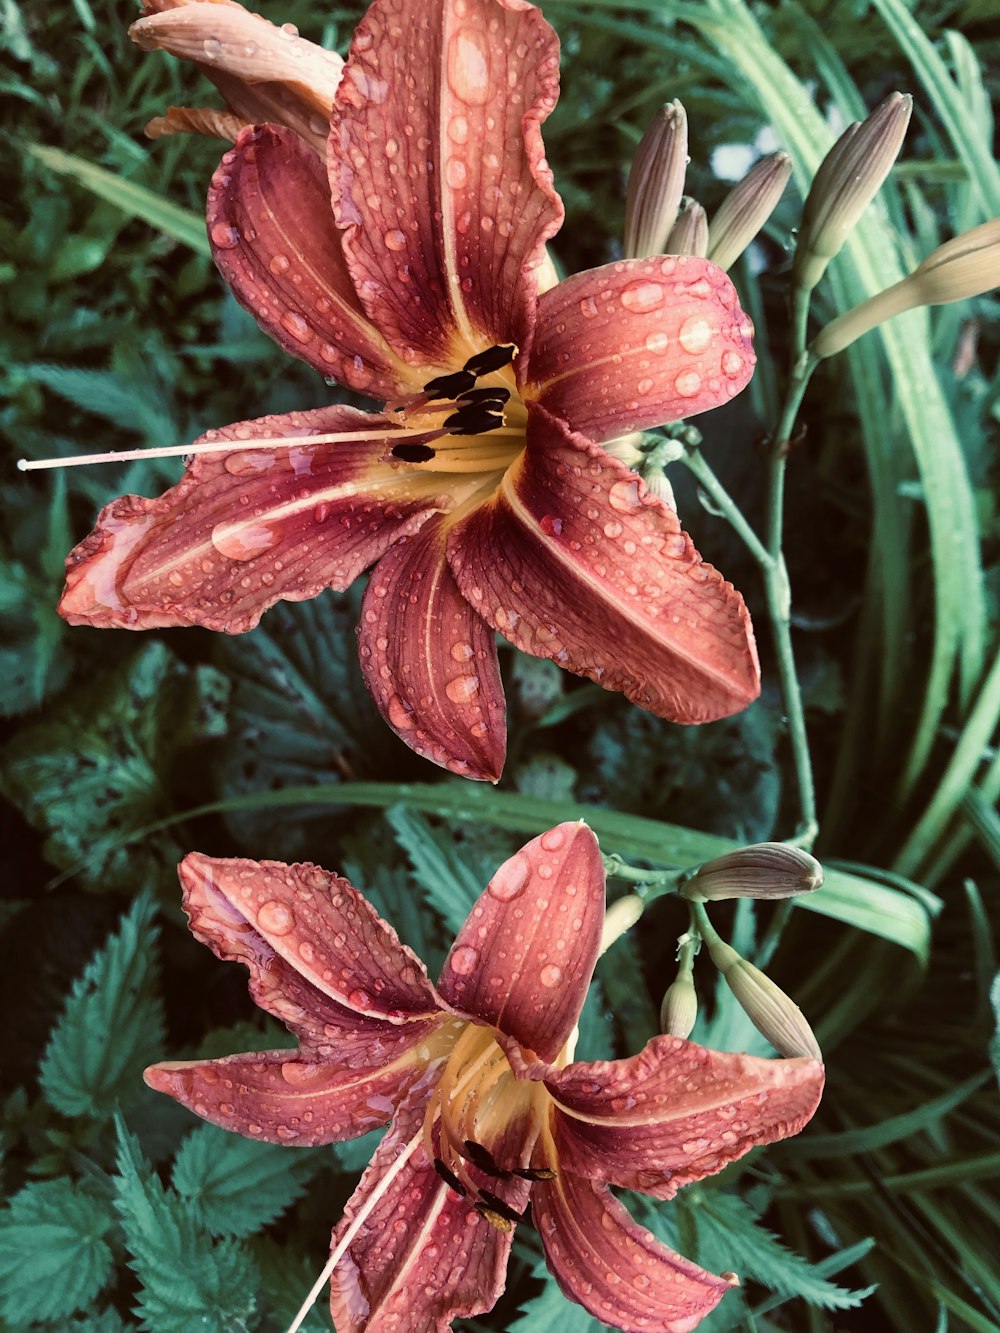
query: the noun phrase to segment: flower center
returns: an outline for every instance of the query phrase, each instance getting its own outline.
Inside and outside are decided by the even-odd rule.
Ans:
[[[508,1231],[521,1214],[504,1195],[522,1196],[525,1182],[552,1178],[554,1172],[547,1166],[529,1166],[534,1148],[545,1124],[549,1097],[542,1084],[516,1078],[493,1030],[470,1022],[463,1024],[426,1109],[423,1131],[425,1149],[439,1175],[454,1191],[470,1199],[472,1206],[497,1228]],[[492,1189],[475,1182],[470,1167],[492,1179]]]

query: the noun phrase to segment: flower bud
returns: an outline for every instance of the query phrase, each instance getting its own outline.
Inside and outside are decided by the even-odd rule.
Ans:
[[[642,258],[666,252],[665,242],[675,218],[682,195],[688,157],[687,119],[682,105],[675,101],[664,106],[654,118],[637,148],[628,182],[624,236],[624,253],[627,258]]]
[[[759,843],[726,853],[703,864],[692,877],[683,884],[680,891],[686,897],[695,901],[720,900],[743,897],[762,899],[785,898],[814,891],[823,884],[823,871],[818,861],[802,849],[783,843]]]
[[[1000,285],[1000,218],[995,218],[956,237],[937,248],[907,277],[843,314],[822,329],[812,345],[812,351],[816,357],[828,357],[842,350],[878,324],[893,316],[922,305],[945,304],[973,297]]]
[[[617,939],[638,922],[645,908],[642,900],[637,894],[627,894],[607,907],[598,954],[603,954]]]
[[[807,196],[793,267],[793,281],[800,289],[809,290],[820,280],[830,260],[838,253],[863,212],[884,182],[899,152],[911,114],[912,97],[893,92],[863,122],[852,124],[837,141],[822,162]]]
[[[727,195],[709,224],[709,240],[706,258],[727,271],[757,235],[775,208],[786,186],[792,170],[792,160],[789,154],[780,152],[759,160],[747,174]]]
[[[679,255],[694,255],[704,257],[707,251],[709,236],[707,216],[701,204],[691,198],[684,198],[682,202],[675,221],[666,240],[664,253]]]
[[[660,1029],[662,1033],[686,1039],[693,1028],[697,1017],[698,1007],[697,993],[690,975],[682,973],[668,988],[664,995],[660,1010]]]
[[[806,1057],[822,1061],[822,1054],[811,1029],[800,1009],[772,980],[742,957],[730,946],[716,936],[706,940],[712,960],[723,976],[728,987],[755,1027],[783,1055],[789,1057]]]
[[[141,16],[129,29],[131,38],[144,50],[158,49],[193,61],[219,89],[230,113],[174,108],[149,123],[148,132],[154,137],[182,130],[213,133],[229,138],[243,125],[270,122],[286,125],[324,154],[332,103],[345,64],[339,55],[300,37],[292,24],[279,27],[232,0],[145,0]]]

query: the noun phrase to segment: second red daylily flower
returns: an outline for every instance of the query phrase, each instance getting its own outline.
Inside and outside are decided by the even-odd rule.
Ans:
[[[715,1276],[668,1249],[633,1220],[608,1187],[632,1188],[663,1200],[761,1145],[798,1133],[816,1108],[823,1082],[823,1065],[812,1059],[771,1060],[713,1052],[676,1037],[656,1037],[634,1058],[572,1064],[576,1026],[597,958],[605,912],[604,872],[596,840],[585,824],[567,822],[531,841],[497,871],[456,938],[435,988],[419,960],[347,881],[312,866],[188,856],[180,871],[192,932],[219,956],[246,964],[254,1000],[296,1034],[298,1048],[154,1065],[146,1081],[212,1122],[251,1137],[287,1144],[325,1145],[392,1123],[333,1234],[331,1308],[338,1333],[399,1329],[447,1330],[453,1318],[488,1311],[501,1293],[514,1226],[529,1203],[548,1264],[566,1295],[615,1328],[688,1333],[737,1280]]]
[[[545,247],[564,216],[544,155],[540,127],[557,98],[558,42],[537,8],[520,0],[377,0],[358,29],[333,106],[327,161],[286,125],[246,129],[223,159],[209,194],[208,225],[216,261],[235,294],[281,346],[341,383],[387,403],[381,416],[339,406],[239,423],[204,436],[182,482],[156,501],[127,496],[106,507],[95,531],[71,554],[61,613],[73,623],[136,628],[196,624],[232,632],[247,631],[278,598],[298,600],[347,585],[375,563],[360,626],[360,659],[367,683],[389,723],[415,751],[468,777],[497,778],[506,752],[504,701],[493,631],[676,722],[704,722],[742,709],[760,689],[757,659],[747,611],[738,593],[699,556],[672,511],[600,445],[612,438],[725,403],[744,387],[752,371],[751,327],[724,272],[699,257],[659,257],[608,264],[541,290]]]

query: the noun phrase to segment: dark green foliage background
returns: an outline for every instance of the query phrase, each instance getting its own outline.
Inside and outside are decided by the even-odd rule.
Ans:
[[[0,421],[7,457],[0,556],[0,895],[0,1053],[5,1099],[0,1226],[0,1325],[14,1329],[272,1330],[288,1322],[326,1256],[329,1232],[372,1148],[368,1142],[302,1152],[246,1142],[198,1123],[141,1084],[141,1067],[158,1058],[281,1045],[249,1003],[240,969],[220,965],[185,932],[173,866],[185,851],[314,861],[350,875],[434,970],[481,884],[545,813],[573,818],[582,803],[669,822],[653,855],[629,820],[601,825],[604,850],[682,865],[709,853],[690,829],[746,841],[793,834],[797,807],[755,567],[734,536],[678,477],[680,509],[702,552],[746,593],[763,643],[765,694],[744,716],[695,731],[673,728],[553,668],[503,649],[511,722],[510,760],[498,792],[471,791],[414,758],[378,721],[353,657],[357,592],[275,609],[241,641],[193,630],[133,636],[67,628],[55,614],[63,558],[106,500],[127,490],[152,495],[179,474],[175,461],[22,476],[15,458],[179,442],[229,420],[333,402],[339,393],[275,349],[227,294],[205,254],[105,200],[30,151],[52,146],[174,201],[192,237],[219,144],[200,139],[144,141],[142,125],[166,106],[210,99],[191,69],[135,50],[125,35],[134,8],[100,0],[2,1],[1,78],[8,105],[0,212]],[[997,302],[991,297],[942,310],[922,329],[955,430],[949,446],[965,459],[979,532],[960,534],[982,563],[984,600],[964,599],[927,534],[932,506],[914,458],[911,386],[894,375],[876,336],[823,369],[811,389],[791,470],[787,528],[798,656],[820,792],[822,856],[859,872],[841,911],[796,911],[768,971],[803,1004],[829,1053],[829,1092],[811,1130],[659,1209],[632,1199],[637,1217],[689,1256],[749,1279],[702,1327],[722,1330],[986,1330],[1000,1328],[1000,1238],[995,959],[1000,840],[997,714],[985,675],[994,659],[999,589]],[[654,108],[679,96],[693,126],[688,187],[712,212],[727,188],[708,169],[713,147],[756,138],[768,90],[740,69],[712,24],[730,5],[553,1],[545,10],[564,40],[563,99],[546,127],[547,152],[568,209],[555,257],[568,273],[618,256],[627,163]],[[990,0],[917,6],[929,46],[904,50],[883,5],[806,2],[756,7],[767,43],[827,108],[857,95],[870,107],[893,87],[914,91],[917,110],[887,206],[906,263],[989,215],[995,182],[976,178],[927,50],[955,74],[966,134],[987,143],[999,61]],[[762,241],[763,272],[733,274],[759,329],[760,374],[736,407],[703,419],[707,456],[753,522],[760,520],[759,442],[774,416],[786,351],[784,288],[802,196],[790,188]],[[632,1053],[652,1034],[685,913],[665,900],[601,964],[582,1022],[581,1057]],[[534,1232],[521,1227],[501,1305],[466,1328],[582,1332],[599,1326],[547,1282]],[[343,51],[361,7],[260,0],[268,15]],[[702,962],[700,1040],[732,1048],[765,1049]],[[944,615],[980,653],[963,680],[948,667],[927,710],[933,637]],[[718,910],[717,924],[751,955],[773,913]],[[853,282],[846,255],[816,296],[819,321],[839,309]],[[890,462],[873,470],[873,433]],[[321,1301],[307,1328],[330,1327]]]

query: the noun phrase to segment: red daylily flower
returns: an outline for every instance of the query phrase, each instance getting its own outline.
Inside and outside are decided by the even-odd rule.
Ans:
[[[605,901],[603,868],[595,836],[583,823],[566,823],[536,838],[500,867],[454,941],[436,988],[418,959],[347,881],[312,866],[188,856],[179,869],[191,930],[220,957],[245,963],[254,1000],[296,1034],[298,1048],[154,1065],[145,1080],[208,1120],[242,1134],[278,1143],[326,1145],[392,1122],[333,1235],[331,1308],[338,1333],[448,1329],[452,1318],[488,1311],[502,1292],[513,1227],[529,1202],[549,1267],[566,1295],[614,1327],[683,1333],[694,1328],[737,1279],[712,1275],[668,1249],[634,1221],[608,1189],[615,1185],[669,1200],[681,1186],[715,1173],[753,1147],[798,1133],[816,1108],[823,1084],[823,1065],[810,1059],[771,1060],[713,1052],[676,1037],[657,1036],[635,1058],[570,1064],[574,1032],[598,955]]]
[[[382,714],[413,750],[461,774],[495,780],[505,754],[505,709],[493,631],[676,722],[704,722],[739,711],[759,692],[759,667],[744,600],[696,551],[673,513],[602,442],[725,403],[746,385],[752,370],[751,327],[724,272],[702,258],[683,256],[624,261],[576,274],[543,291],[547,244],[564,217],[539,132],[557,97],[558,41],[538,9],[522,0],[376,0],[356,32],[332,110],[327,162],[287,125],[244,129],[212,178],[207,223],[216,262],[236,296],[280,345],[328,377],[388,404],[381,415],[338,406],[243,422],[204,435],[182,481],[155,501],[127,495],[104,508],[96,529],[71,555],[60,611],[71,623],[136,628],[195,624],[236,633],[249,630],[272,603],[344,588],[374,563],[359,630],[361,668]]]

